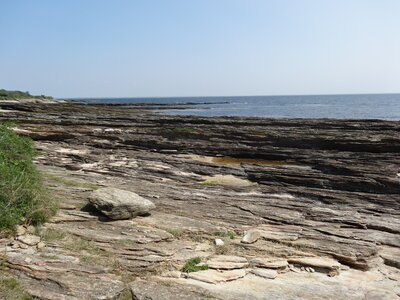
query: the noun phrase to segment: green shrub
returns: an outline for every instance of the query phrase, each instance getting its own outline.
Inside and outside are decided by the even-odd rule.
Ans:
[[[183,266],[182,271],[186,273],[195,272],[209,269],[209,267],[207,264],[201,265],[197,265],[201,262],[201,258],[200,257],[196,257],[191,259]]]
[[[14,226],[22,223],[39,224],[45,222],[51,214],[55,213],[55,206],[53,202],[49,200],[43,187],[40,174],[36,169],[33,163],[33,159],[37,154],[33,147],[33,142],[30,138],[18,136],[7,123],[0,126],[0,232],[7,230],[13,230]]]
[[[30,94],[29,92],[15,91],[9,91],[4,89],[0,89],[0,100],[9,100],[28,99],[53,99],[52,97],[43,95],[39,95],[35,96]]]

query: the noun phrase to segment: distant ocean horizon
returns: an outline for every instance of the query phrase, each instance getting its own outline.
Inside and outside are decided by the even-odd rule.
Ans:
[[[229,96],[207,97],[159,97],[137,98],[133,97],[117,98],[70,98],[67,100],[73,100],[98,101],[112,103],[185,103],[189,102],[206,104],[184,106],[180,109],[153,110],[155,112],[163,114],[204,116],[208,117],[217,116],[232,116],[255,117],[278,118],[325,118],[348,119],[373,119],[400,120],[400,94],[349,94],[347,95],[301,95],[279,96]]]

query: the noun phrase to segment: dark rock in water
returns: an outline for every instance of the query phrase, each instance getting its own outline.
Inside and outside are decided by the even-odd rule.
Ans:
[[[141,215],[147,214],[156,207],[151,201],[150,201],[132,192],[118,189],[116,188],[102,188],[95,191],[91,194],[89,199],[90,203],[94,205],[97,209],[110,218],[114,220],[118,220],[127,219]]]

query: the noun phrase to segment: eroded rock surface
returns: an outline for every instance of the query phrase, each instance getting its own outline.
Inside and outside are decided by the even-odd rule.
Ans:
[[[225,117],[212,118],[154,115],[142,110],[151,106],[124,106],[86,103],[78,104],[0,103],[0,120],[18,120],[17,131],[36,140],[41,153],[36,162],[52,194],[60,201],[59,213],[38,232],[19,227],[17,238],[0,238],[0,250],[6,266],[2,272],[20,279],[29,294],[46,299],[116,299],[123,296],[127,299],[172,299],[176,295],[183,299],[306,299],[397,299],[400,294],[400,212],[399,208],[400,124],[396,121],[362,120],[229,118]],[[150,215],[124,220],[111,220],[86,205],[91,193],[102,188],[115,188],[133,192],[157,205]],[[188,260],[198,256],[211,269],[187,274],[187,278],[159,277],[164,274],[177,274]],[[249,243],[241,243],[244,233],[253,230],[260,234]],[[224,244],[215,245],[216,238],[222,240]]]

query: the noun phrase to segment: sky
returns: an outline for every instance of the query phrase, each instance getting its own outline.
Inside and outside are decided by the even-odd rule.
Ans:
[[[150,97],[327,94],[368,93],[400,93],[400,0],[137,0],[0,0],[0,88],[29,91],[33,94],[45,94],[61,98],[84,97]]]

